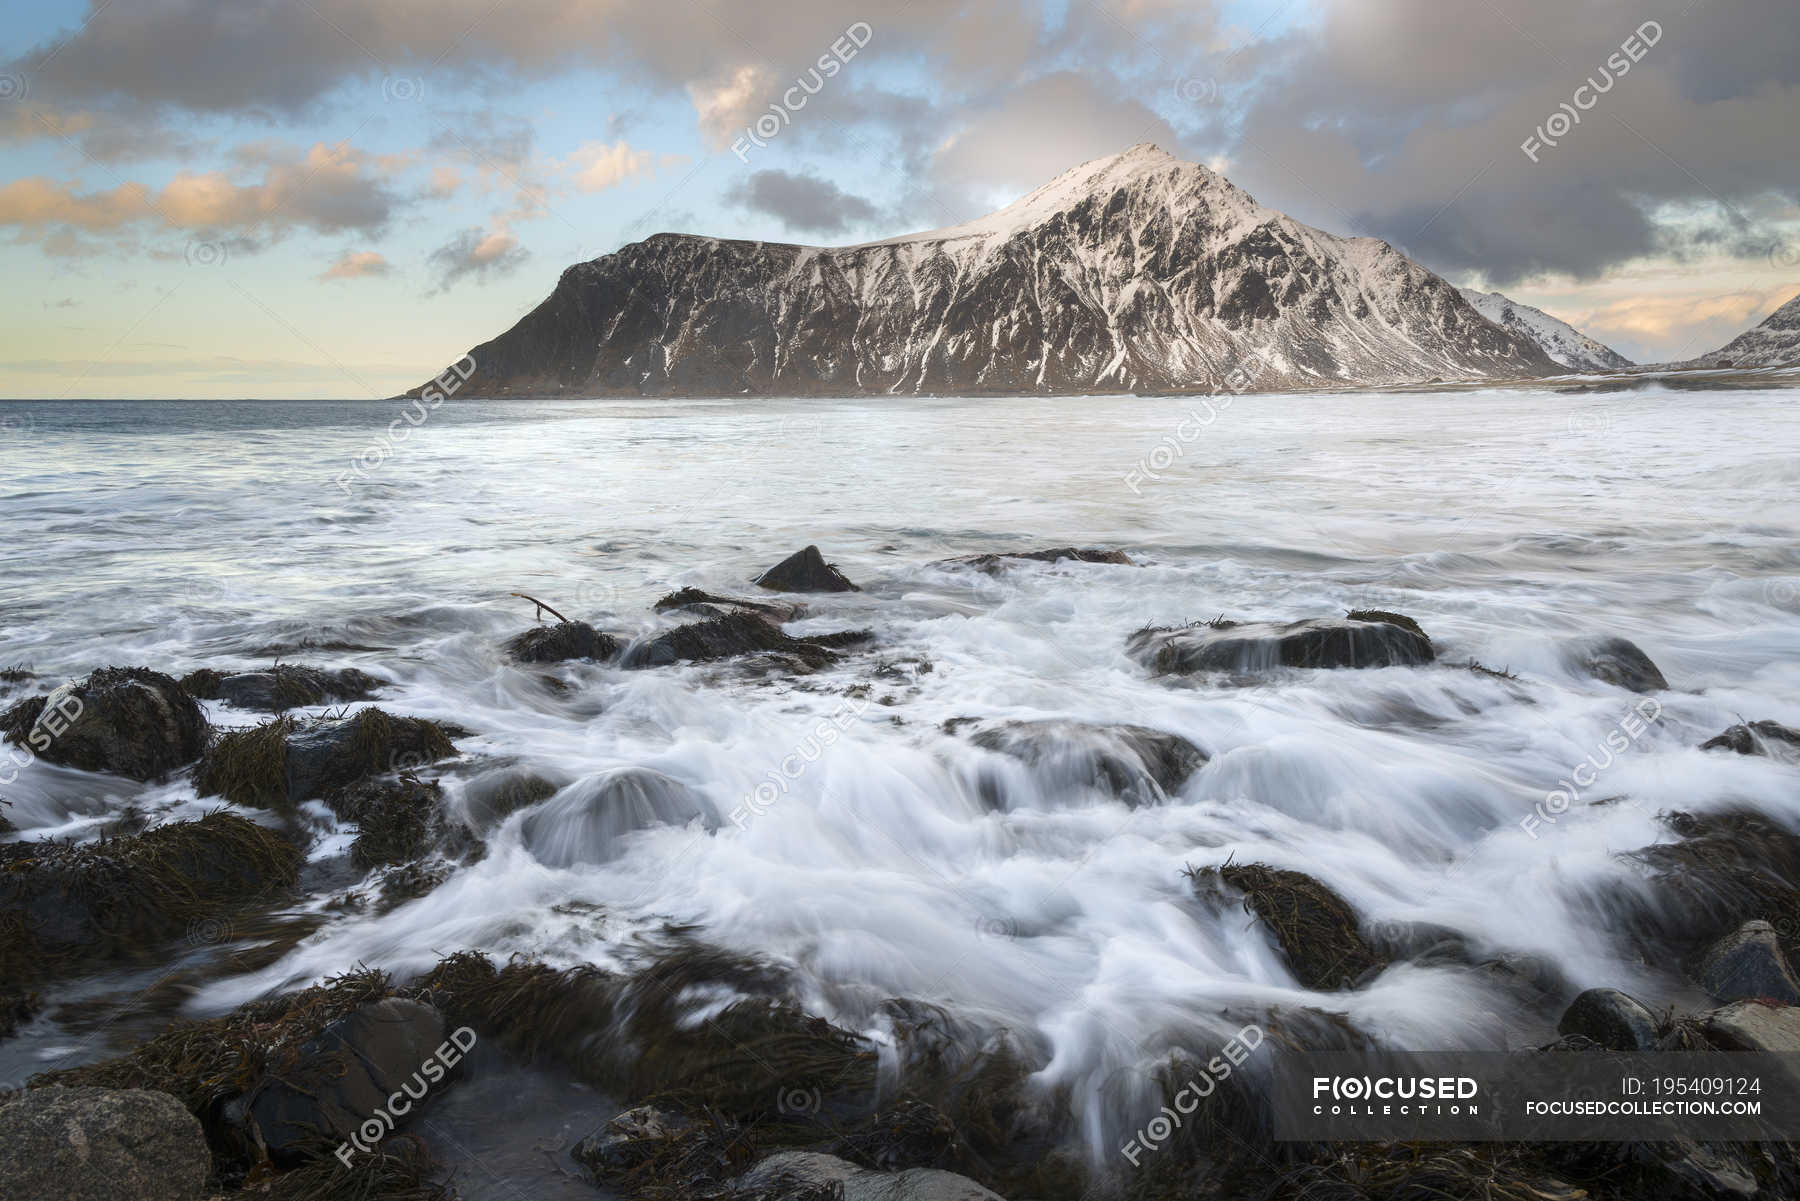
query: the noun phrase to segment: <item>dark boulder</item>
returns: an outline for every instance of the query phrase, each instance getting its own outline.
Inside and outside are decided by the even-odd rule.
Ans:
[[[791,603],[756,601],[708,593],[700,589],[688,587],[664,596],[654,603],[655,612],[682,611],[709,617],[722,616],[735,609],[746,610],[763,615],[771,621],[780,622],[795,620],[803,612],[803,606]]]
[[[1363,938],[1355,912],[1338,894],[1304,873],[1255,864],[1230,864],[1193,872],[1190,877],[1198,895],[1214,900],[1237,895],[1245,909],[1264,924],[1285,956],[1291,971],[1303,987],[1319,991],[1347,990],[1390,961]]]
[[[1618,1051],[1648,1051],[1656,1048],[1659,1035],[1659,1022],[1649,1010],[1629,995],[1611,988],[1593,988],[1580,993],[1562,1015],[1557,1028],[1559,1034],[1585,1038],[1603,1047]]]
[[[601,863],[617,857],[623,851],[619,841],[632,832],[664,825],[683,826],[698,819],[713,828],[719,821],[710,802],[680,781],[646,768],[626,768],[576,783],[534,808],[523,817],[519,833],[525,846],[537,860],[551,867],[567,867],[580,863]]]
[[[861,590],[833,566],[826,563],[817,545],[810,545],[767,570],[753,581],[759,586],[772,591],[798,593],[827,593],[857,591]]]
[[[772,653],[792,659],[802,670],[817,670],[836,661],[837,655],[819,639],[791,637],[771,621],[751,612],[734,612],[716,618],[683,625],[629,645],[620,661],[625,668],[640,669],[671,665],[678,662],[710,662],[759,653]]]
[[[211,1159],[202,1126],[174,1097],[158,1090],[48,1087],[28,1091],[0,1108],[0,1198],[27,1201],[198,1201],[211,1171]]]
[[[206,746],[208,726],[200,707],[172,677],[143,668],[106,668],[56,693],[20,702],[0,716],[0,729],[7,741],[24,746],[46,761],[90,771],[107,772],[140,781],[153,781],[200,757]]]
[[[282,806],[313,798],[324,798],[363,779],[412,770],[457,754],[445,727],[424,719],[394,716],[372,706],[344,719],[320,718],[304,722],[286,718],[222,735],[210,749],[195,778],[200,795],[221,795],[234,803],[263,807]]]
[[[1436,656],[1430,640],[1410,619],[1316,619],[1287,623],[1241,623],[1218,621],[1177,628],[1146,628],[1131,635],[1126,650],[1157,674],[1192,674],[1206,672],[1254,673],[1279,668],[1360,668],[1429,664]]]
[[[1669,686],[1662,673],[1643,651],[1628,639],[1612,636],[1603,636],[1575,640],[1567,645],[1566,652],[1572,665],[1583,674],[1621,688],[1640,693],[1647,693],[1668,690]]]
[[[1696,976],[1711,997],[1721,1002],[1761,999],[1791,1005],[1800,1004],[1800,988],[1784,954],[1774,927],[1765,921],[1750,921],[1712,946],[1701,958]]]
[[[1773,721],[1756,721],[1732,726],[1700,745],[1703,750],[1727,749],[1742,755],[1761,755],[1786,760],[1800,759],[1800,731]]]
[[[617,652],[621,643],[614,636],[602,632],[585,622],[563,622],[555,625],[534,627],[510,639],[505,646],[507,654],[519,663],[548,663],[572,660],[610,660]]]
[[[371,1120],[389,1129],[403,1124],[474,1043],[467,1030],[447,1037],[445,1017],[436,1007],[417,1001],[392,997],[365,1004],[333,1023],[299,1049],[292,1062],[275,1068],[258,1084],[238,1111],[247,1127],[278,1164],[291,1164],[320,1154],[320,1138],[334,1144],[350,1139]],[[391,1100],[398,1093],[408,1113],[397,1113]],[[385,1124],[378,1114],[389,1114],[396,1120]]]
[[[182,678],[181,687],[190,695],[201,699],[220,700],[241,709],[280,713],[289,709],[369,699],[383,682],[355,668],[325,669],[296,665],[278,665],[267,670],[229,674],[202,668]]]
[[[194,821],[168,823],[136,835],[83,844],[39,841],[16,842],[0,849],[0,993],[13,992],[92,960],[142,952],[210,921],[233,918],[245,905],[279,896],[296,881],[304,855],[279,833],[232,814],[219,812]]]
[[[1134,805],[1159,802],[1175,792],[1209,758],[1195,744],[1179,735],[1131,724],[1093,724],[1067,720],[1005,721],[973,728],[967,735],[973,744],[1023,761],[1045,791],[1054,794],[1095,788]],[[953,721],[950,732],[960,732],[966,723]]]
[[[995,575],[1013,563],[1023,562],[1057,563],[1062,561],[1131,566],[1136,564],[1124,551],[1090,548],[1058,547],[1024,552],[997,552],[960,556],[940,561],[932,565],[944,568],[967,568]]]

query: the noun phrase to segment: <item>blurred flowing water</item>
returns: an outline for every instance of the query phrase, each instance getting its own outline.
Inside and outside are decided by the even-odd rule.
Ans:
[[[7,529],[0,662],[59,680],[111,663],[183,671],[284,661],[359,666],[391,680],[382,707],[460,724],[465,759],[443,770],[448,805],[463,812],[501,767],[529,769],[563,791],[494,830],[485,859],[388,915],[337,914],[270,968],[212,983],[188,1004],[198,1014],[364,963],[409,973],[463,947],[620,967],[670,923],[795,967],[815,1011],[884,1039],[883,999],[918,997],[1035,1040],[1046,1085],[1066,1087],[1086,1141],[1102,1154],[1153,1093],[1145,1071],[1172,1044],[1219,1038],[1271,1007],[1318,1007],[1406,1047],[1495,1046],[1550,1038],[1546,1020],[1480,971],[1400,964],[1353,991],[1307,992],[1248,914],[1198,901],[1182,869],[1258,861],[1309,873],[1344,895],[1371,930],[1448,926],[1486,955],[1537,956],[1577,985],[1621,986],[1656,1004],[1684,999],[1676,965],[1642,962],[1626,928],[1645,871],[1620,854],[1669,837],[1656,814],[1746,804],[1800,825],[1794,766],[1695,749],[1739,718],[1800,722],[1800,393],[1777,387],[1679,393],[1653,385],[1623,392],[1493,390],[1189,400],[1085,399],[448,403],[376,463],[397,403],[0,403],[0,513]],[[659,627],[650,602],[684,584],[741,594],[751,575],[812,542],[866,590],[813,599],[796,633],[872,627],[878,644],[815,676],[754,678],[720,665],[631,672],[580,663],[545,671],[508,664],[499,644],[533,621],[519,590],[625,636]],[[1441,653],[1436,667],[1282,673],[1234,683],[1159,680],[1123,654],[1131,630],[1213,617],[1291,619],[1390,609],[1419,619]],[[1123,721],[1186,735],[1212,757],[1168,803],[1132,808],[1100,793],[1038,790],[1024,772],[942,729],[955,717]],[[185,778],[147,788],[34,763],[4,793],[25,836],[83,836],[128,803],[163,821],[208,809]],[[1643,699],[1577,673],[1560,646],[1588,633],[1634,639],[1670,679],[1659,718],[1552,822],[1521,826]],[[1123,547],[1140,566],[1024,564],[995,576],[932,565],[949,555],[1072,544]],[[549,825],[626,768],[674,780],[683,803],[639,797],[631,820]],[[833,717],[846,731],[789,780],[778,767]],[[1499,680],[1453,666],[1473,659],[1519,677]],[[213,703],[215,724],[257,720]],[[342,854],[341,833],[313,853]]]

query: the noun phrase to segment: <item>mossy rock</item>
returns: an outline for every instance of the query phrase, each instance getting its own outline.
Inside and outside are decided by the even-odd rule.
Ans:
[[[549,663],[576,660],[605,661],[615,657],[621,645],[616,637],[599,631],[587,623],[578,621],[531,628],[507,641],[505,648],[511,658],[520,663]]]
[[[0,993],[70,970],[81,963],[144,950],[187,932],[198,922],[234,914],[245,905],[283,895],[296,882],[304,854],[279,833],[232,814],[217,812],[193,821],[170,823],[134,836],[87,844],[35,841],[6,844],[0,851]]]
[[[27,747],[45,761],[89,771],[105,772],[140,781],[155,781],[200,757],[207,743],[208,725],[200,707],[173,678],[143,667],[102,669],[64,690],[19,702],[0,715],[0,733],[8,742]]]
[[[458,753],[444,727],[429,720],[395,716],[370,706],[347,718],[322,718],[306,721],[283,717],[254,728],[229,732],[216,740],[195,776],[200,795],[220,795],[233,803],[266,808],[288,806],[306,799],[323,798],[371,777],[412,770]]]
[[[297,665],[278,665],[266,670],[226,674],[212,669],[200,669],[182,678],[180,686],[192,696],[203,699],[220,700],[242,709],[279,713],[289,709],[369,699],[383,682],[355,668],[326,669]]]
[[[1367,973],[1389,962],[1363,939],[1354,910],[1334,892],[1305,873],[1273,868],[1263,864],[1228,864],[1191,873],[1191,880],[1200,895],[1217,895],[1220,883],[1242,897],[1243,908],[1262,922],[1281,949],[1292,972],[1301,986],[1318,991],[1350,990]]]

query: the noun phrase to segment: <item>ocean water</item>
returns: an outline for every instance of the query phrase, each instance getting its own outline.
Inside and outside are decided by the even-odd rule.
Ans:
[[[1196,898],[1183,869],[1253,861],[1308,872],[1346,897],[1375,937],[1401,937],[1418,922],[1458,931],[1485,957],[1529,957],[1577,987],[1609,984],[1658,1005],[1698,1005],[1675,965],[1644,960],[1630,930],[1655,897],[1627,852],[1670,838],[1657,814],[1749,805],[1800,828],[1796,766],[1695,749],[1738,719],[1800,720],[1800,391],[1775,386],[1676,392],[1654,384],[1624,391],[1495,390],[1161,400],[1131,398],[454,403],[411,428],[392,402],[0,404],[0,515],[6,528],[0,666],[28,666],[45,685],[114,663],[183,671],[289,662],[358,666],[388,680],[381,706],[464,726],[463,758],[440,769],[450,809],[467,813],[503,771],[533,771],[560,791],[488,833],[488,854],[427,896],[384,915],[323,912],[324,925],[269,967],[208,982],[179,1003],[198,1015],[364,964],[413,973],[464,947],[627,968],[670,926],[792,966],[814,1011],[885,1041],[884,999],[924,998],[1035,1048],[1040,1087],[1067,1093],[1080,1141],[1102,1157],[1155,1106],[1148,1072],[1171,1045],[1203,1046],[1272,1010],[1321,1009],[1395,1046],[1509,1047],[1548,1040],[1555,1020],[1479,970],[1402,963],[1353,989],[1307,991],[1247,913]],[[520,668],[500,648],[534,619],[521,591],[624,637],[671,625],[650,604],[681,585],[742,594],[751,575],[814,542],[864,590],[812,598],[794,633],[872,628],[877,642],[816,676],[757,676],[723,664],[630,672],[589,664]],[[1292,619],[1389,609],[1417,617],[1440,650],[1434,667],[1275,673],[1252,679],[1160,680],[1124,654],[1133,629],[1216,617]],[[1097,792],[1050,787],[943,727],[954,717],[1129,722],[1187,736],[1211,759],[1166,803],[1132,807]],[[88,837],[128,805],[161,822],[208,810],[185,778],[145,787],[34,762],[3,792],[22,837]],[[1580,674],[1567,643],[1602,633],[1635,640],[1671,682],[1654,702]],[[953,555],[1075,544],[1124,548],[1138,565],[1023,564],[993,576],[937,563]],[[648,769],[685,786],[687,802],[580,821],[587,800],[627,769]],[[7,1070],[67,1054],[77,1040],[41,1023]],[[318,816],[317,861],[341,857],[351,835]],[[1606,740],[1636,715],[1644,727],[1615,755]],[[258,720],[211,703],[215,725]],[[827,747],[810,740],[823,721],[842,731]]]

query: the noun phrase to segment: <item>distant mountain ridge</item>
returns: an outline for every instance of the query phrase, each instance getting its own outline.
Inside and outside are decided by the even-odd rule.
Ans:
[[[1631,360],[1568,324],[1534,307],[1513,300],[1498,292],[1485,293],[1466,288],[1461,290],[1463,297],[1484,316],[1504,328],[1515,331],[1530,339],[1561,366],[1577,372],[1606,372],[1626,369],[1635,365]]]
[[[476,367],[459,396],[790,395],[1166,392],[1267,390],[1537,376],[1565,370],[1530,335],[1488,321],[1456,288],[1380,240],[1326,234],[1267,207],[1212,171],[1146,144],[1081,165],[995,214],[951,228],[836,249],[663,233],[567,269],[549,297],[504,334],[471,350]]]
[[[1683,364],[1688,367],[1732,368],[1756,368],[1800,366],[1800,293],[1770,314],[1762,323],[1740,335],[1719,349]]]

